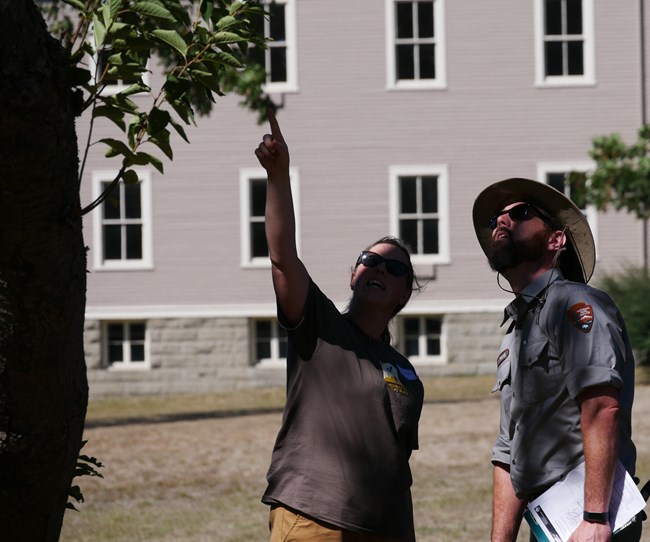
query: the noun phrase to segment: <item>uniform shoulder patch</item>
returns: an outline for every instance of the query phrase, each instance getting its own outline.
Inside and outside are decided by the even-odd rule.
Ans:
[[[570,307],[567,311],[567,315],[570,321],[576,328],[585,333],[589,333],[593,327],[594,317],[593,307],[583,302],[578,302]]]
[[[499,367],[509,356],[509,349],[506,348],[506,349],[501,352],[498,356],[497,361],[497,367]]]

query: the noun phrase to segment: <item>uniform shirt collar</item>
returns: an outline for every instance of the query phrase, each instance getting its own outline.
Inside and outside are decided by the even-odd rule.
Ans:
[[[546,289],[555,281],[563,278],[561,271],[556,268],[547,271],[527,285],[522,291],[504,310],[504,317],[501,326],[510,318],[516,323],[530,310],[534,307],[541,301],[545,294]]]

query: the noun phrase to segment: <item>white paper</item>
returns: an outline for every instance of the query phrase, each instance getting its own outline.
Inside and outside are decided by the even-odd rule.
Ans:
[[[584,499],[585,464],[583,462],[567,474],[564,479],[555,484],[539,497],[527,505],[526,518],[534,532],[538,532],[537,526],[543,533],[549,542],[566,542],[583,519]],[[645,501],[633,480],[619,461],[617,465],[610,504],[610,524],[614,533],[624,526],[645,507]],[[530,517],[537,525],[533,525]]]

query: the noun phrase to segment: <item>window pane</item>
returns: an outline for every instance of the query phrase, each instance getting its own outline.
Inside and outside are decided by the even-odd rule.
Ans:
[[[142,238],[142,226],[138,224],[134,225],[126,225],[126,259],[142,259],[143,255]]]
[[[401,80],[411,80],[415,78],[414,67],[414,45],[397,45],[396,48],[397,52],[396,56],[397,60],[397,78]]]
[[[272,82],[283,82],[287,81],[286,49],[286,47],[272,47],[270,51],[271,59],[270,78]]]
[[[269,341],[263,342],[258,340],[257,345],[256,359],[260,360],[261,359],[267,359],[271,358],[271,347]]]
[[[419,346],[417,338],[409,338],[404,341],[404,345],[405,349],[404,355],[407,357],[419,356]]]
[[[104,219],[120,219],[120,188],[118,184],[112,191],[102,205]],[[102,193],[107,190],[111,183],[109,182],[102,182],[101,187]]]
[[[108,338],[109,342],[119,341],[120,342],[124,340],[123,325],[121,324],[111,324],[107,326],[108,332]]]
[[[560,192],[564,194],[565,192],[565,173],[548,173],[546,176],[547,184],[548,184]]]
[[[562,4],[561,0],[546,0],[545,5],[545,35],[562,35]]]
[[[441,331],[441,320],[436,318],[426,318],[426,333],[429,335],[439,335]]]
[[[437,186],[437,176],[426,176],[422,178],[422,211],[426,213],[436,213],[438,210],[437,199],[438,195]]]
[[[104,253],[103,256],[105,260],[121,259],[121,226],[117,225],[105,225],[103,228],[103,249]]]
[[[130,324],[130,341],[144,341],[145,337],[145,324]]]
[[[436,219],[427,219],[423,221],[423,231],[424,253],[429,254],[439,254],[438,223],[440,222]]]
[[[276,41],[282,41],[286,40],[285,25],[285,5],[275,3],[271,3],[268,9],[270,12],[270,37]]]
[[[109,344],[108,349],[108,360],[109,364],[123,361],[123,349],[122,342],[118,344]]]
[[[257,339],[271,339],[271,322],[267,320],[258,320],[255,325],[256,329],[256,335]]]
[[[253,62],[257,63],[266,69],[265,52],[262,48],[255,46],[252,47],[249,47],[247,54],[247,59]]]
[[[583,58],[583,41],[573,41],[568,43],[568,75],[581,75],[584,73]]]
[[[431,356],[438,355],[440,355],[441,351],[440,346],[440,340],[437,338],[428,338],[427,341],[427,354]]]
[[[584,211],[587,206],[586,197],[586,193],[579,193],[582,191],[576,190],[576,184],[571,184],[569,189],[569,193],[570,197],[573,201],[580,209]]]
[[[416,318],[404,318],[404,330],[406,334],[411,335],[417,335],[419,332],[419,320]]]
[[[417,211],[416,177],[400,177],[400,187],[401,209],[401,213],[416,213]]]
[[[398,2],[396,5],[397,31],[397,38],[410,38],[414,37],[413,26],[413,11],[411,2]]]
[[[127,184],[123,185],[125,198],[125,214],[126,218],[141,218],[141,187],[139,183],[137,184]]]
[[[266,181],[257,179],[251,181],[251,216],[256,217],[263,217],[265,213],[266,193]]]
[[[567,14],[567,34],[576,34],[581,35],[583,31],[582,28],[582,0],[566,0]]]
[[[435,70],[435,44],[424,44],[419,47],[420,55],[419,61],[420,67],[420,79],[434,79],[436,75]]]
[[[145,361],[144,352],[145,354],[145,349],[143,344],[135,344],[131,343],[131,362],[141,362]]]
[[[546,68],[546,75],[551,76],[556,76],[563,75],[562,44],[561,42],[545,42]]]
[[[264,257],[268,256],[268,249],[265,234],[265,228],[264,223],[257,222],[251,224],[251,252],[253,257]]]
[[[418,35],[422,38],[430,38],[434,37],[434,18],[433,1],[418,2]]]
[[[418,247],[419,249],[417,230],[417,220],[400,220],[400,237],[407,245],[411,247],[414,253],[419,253]]]

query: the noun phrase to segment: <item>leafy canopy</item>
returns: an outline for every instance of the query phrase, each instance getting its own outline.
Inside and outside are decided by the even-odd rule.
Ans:
[[[569,177],[572,187],[572,196],[580,198],[604,211],[611,205],[617,210],[623,209],[646,221],[650,216],[650,124],[639,128],[637,141],[628,146],[618,133],[593,138],[590,154],[595,163],[595,169],[589,173],[571,172]]]
[[[91,135],[79,173],[81,179],[90,144],[101,143],[107,147],[106,156],[122,158],[121,168],[105,195],[83,210],[82,215],[96,207],[120,180],[129,183],[139,182],[135,166],[151,165],[163,174],[163,163],[159,156],[143,150],[144,145],[153,146],[171,160],[174,152],[170,143],[171,129],[189,143],[184,127],[195,123],[195,109],[201,114],[209,113],[216,95],[234,91],[245,97],[242,104],[259,112],[258,120],[262,122],[264,111],[273,103],[262,93],[267,74],[261,66],[247,61],[246,57],[249,46],[266,47],[259,24],[265,12],[257,2],[230,0],[54,0],[44,8],[53,34],[57,35],[69,52],[71,83],[78,101],[78,115],[90,109]],[[107,119],[119,128],[124,137],[92,141],[92,126],[99,117]],[[144,82],[155,57],[164,67],[164,82],[160,89],[153,89]],[[128,83],[117,87],[118,92],[107,92],[109,86],[117,82]],[[142,95],[147,97],[147,107],[143,107]]]

